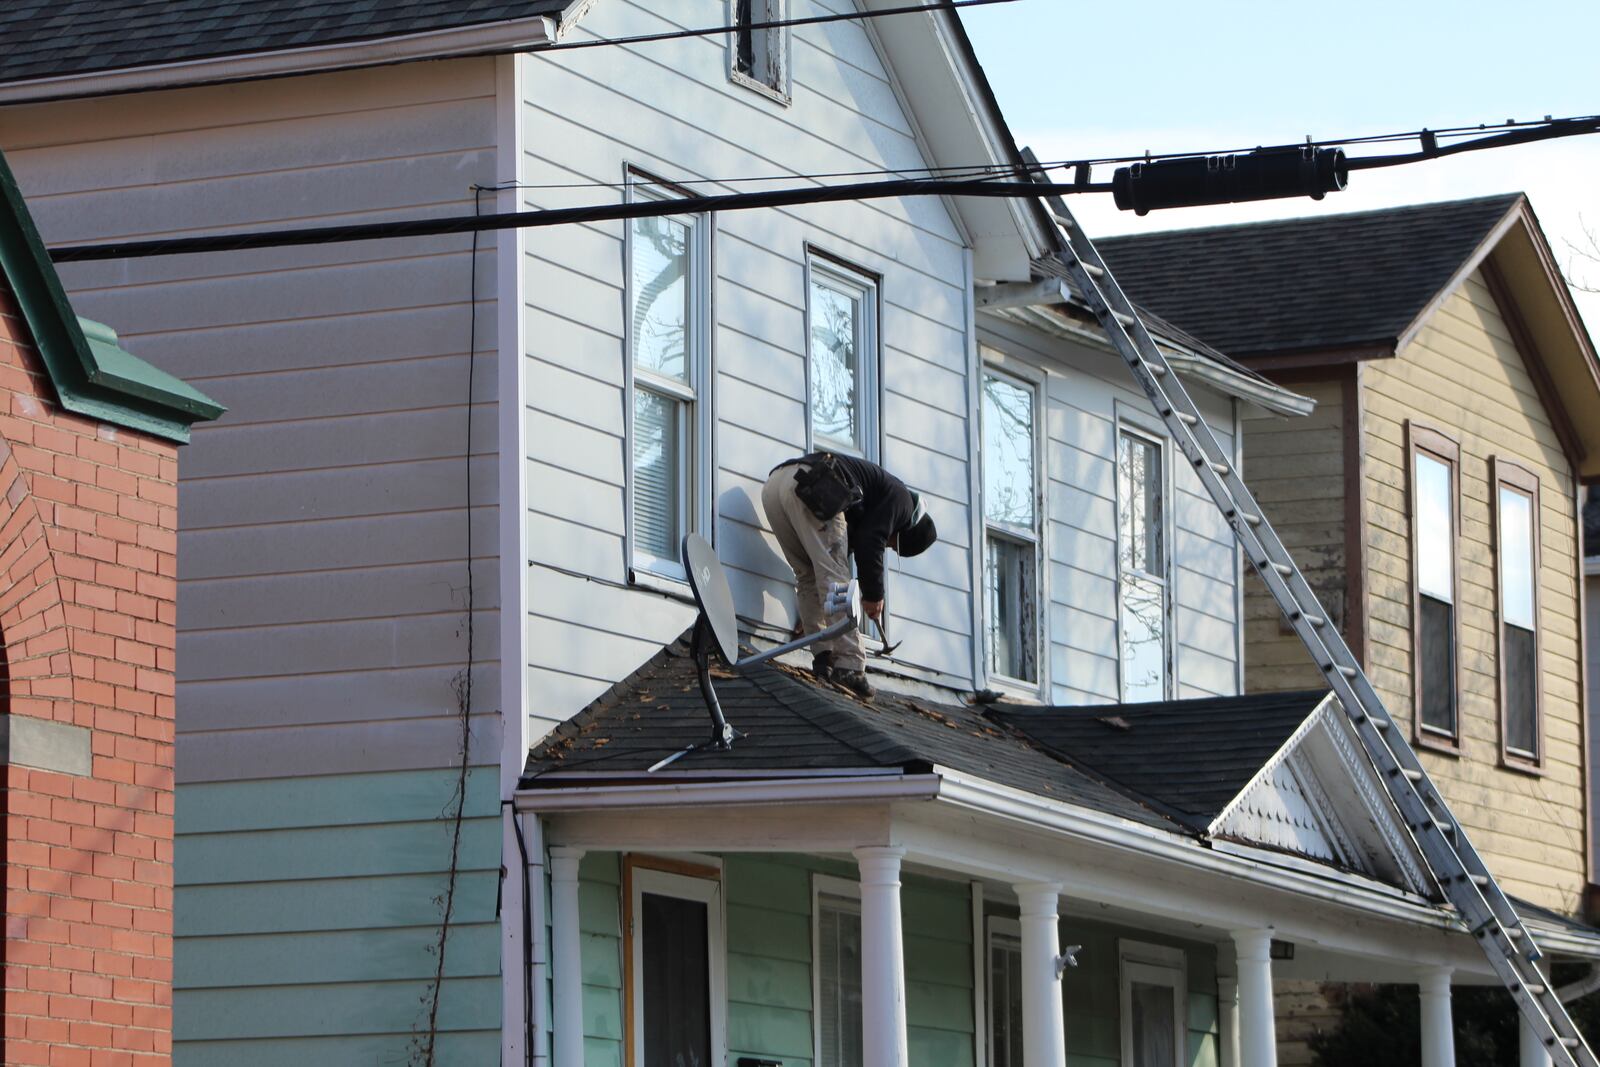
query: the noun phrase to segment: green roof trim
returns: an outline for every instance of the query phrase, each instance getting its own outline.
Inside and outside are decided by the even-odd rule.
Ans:
[[[192,423],[218,418],[226,409],[200,391],[119,347],[114,329],[76,316],[7,162],[0,153],[0,267],[14,295],[63,409],[181,443],[189,440]]]

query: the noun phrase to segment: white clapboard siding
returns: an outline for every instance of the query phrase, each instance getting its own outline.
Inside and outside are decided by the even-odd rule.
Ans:
[[[1046,373],[1041,477],[1046,487],[1047,635],[1050,646],[1050,699],[1059,703],[1099,703],[1119,700],[1115,443],[1119,410],[1154,414],[1116,356],[1052,338],[987,316],[980,320],[980,340],[1008,360]],[[1228,530],[1187,464],[1176,463],[1172,501],[1173,607],[1171,634],[1176,660],[1175,697],[1227,695],[1237,692],[1238,633],[1234,547]],[[1225,448],[1233,447],[1232,414],[1230,402],[1204,389],[1194,388],[1195,399]]]
[[[490,236],[476,263],[478,303],[471,408],[468,402],[470,238],[452,237],[82,264],[60,272],[78,311],[115,327],[127,348],[202,388],[230,409],[219,422],[199,425],[181,456],[178,622],[178,780],[207,781],[445,767],[454,761],[455,680],[465,663],[466,560],[473,561],[477,711],[493,710],[498,689],[495,263]],[[470,184],[495,180],[494,66],[482,60],[8,109],[2,142],[47,242],[82,241],[462,213],[472,210]],[[479,758],[496,760],[495,739]]]
[[[972,653],[966,288],[964,242],[944,203],[928,198],[723,213],[714,223],[715,541],[729,571],[737,610],[771,637],[794,624],[792,578],[758,504],[762,484],[773,465],[806,449],[806,257],[808,245],[880,276],[881,452],[885,465],[926,495],[943,543],[920,559],[889,562],[892,608],[908,665],[969,683]],[[530,517],[529,663],[535,733],[573,713],[691,624],[692,610],[669,594],[629,587],[624,538],[625,393],[623,224],[584,226],[580,235],[534,230],[524,236]],[[620,192],[548,188],[568,182],[619,182],[629,165],[680,183],[733,175],[774,175],[774,186],[803,183],[808,173],[927,166],[868,33],[858,24],[803,27],[794,31],[792,105],[784,106],[727,80],[723,39],[696,39],[532,57],[523,112],[525,207],[556,207],[616,199]],[[687,0],[648,4],[614,0],[591,10],[575,35],[614,36],[703,25],[703,6]]]

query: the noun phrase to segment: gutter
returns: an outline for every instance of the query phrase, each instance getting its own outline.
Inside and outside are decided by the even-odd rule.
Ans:
[[[367,40],[205,58],[171,63],[53,76],[0,85],[0,105],[37,102],[303,74],[309,74],[414,61],[494,54],[552,45],[557,38],[557,22],[551,15],[526,18]]]
[[[979,311],[1029,325],[1051,334],[1115,354],[1115,350],[1098,327],[1081,326],[1061,313],[1061,306],[1076,306],[1065,279],[1048,278],[1032,282],[989,286],[976,297]],[[1273,383],[1240,373],[1165,339],[1161,347],[1168,361],[1180,375],[1224,394],[1252,403],[1269,412],[1289,416],[1307,416],[1315,409],[1315,401]]]
[[[566,812],[706,805],[760,805],[810,803],[846,803],[868,801],[933,800],[942,793],[940,775],[936,774],[828,778],[779,778],[726,781],[663,783],[656,785],[613,785],[542,790],[519,788],[513,801],[517,811],[549,814]]]

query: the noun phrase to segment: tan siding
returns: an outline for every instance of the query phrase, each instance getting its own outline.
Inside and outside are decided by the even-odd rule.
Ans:
[[[1575,516],[1571,470],[1505,321],[1481,277],[1475,275],[1444,304],[1399,358],[1368,363],[1363,372],[1368,569],[1369,659],[1374,683],[1394,713],[1409,724],[1412,710],[1410,542],[1406,497],[1405,420],[1416,419],[1457,439],[1461,445],[1459,578],[1461,757],[1426,752],[1422,757],[1475,842],[1509,892],[1550,907],[1573,909],[1584,881],[1584,810],[1578,692],[1579,650],[1574,550]],[[1490,457],[1511,459],[1538,475],[1541,489],[1540,660],[1545,775],[1539,778],[1500,768]]]
[[[1268,416],[1246,419],[1244,473],[1261,506],[1333,617],[1342,621],[1345,613],[1344,478],[1344,414],[1341,382],[1295,383],[1291,388],[1318,401],[1315,412],[1303,420]],[[1246,691],[1252,692],[1303,689],[1322,685],[1322,679],[1297,636],[1284,628],[1281,612],[1252,571],[1245,582]]]

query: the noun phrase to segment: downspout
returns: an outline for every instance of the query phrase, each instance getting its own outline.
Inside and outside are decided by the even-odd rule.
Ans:
[[[1558,999],[1564,1004],[1572,1002],[1600,989],[1600,963],[1590,963],[1586,975],[1566,985],[1557,988],[1555,992]]]
[[[527,1004],[529,1039],[533,1051],[532,1060],[534,1067],[546,1067],[550,1063],[548,1005],[548,947],[545,888],[545,848],[541,817],[531,812],[533,825],[525,830],[529,845],[524,862],[524,884],[527,897],[525,941],[529,955]]]

